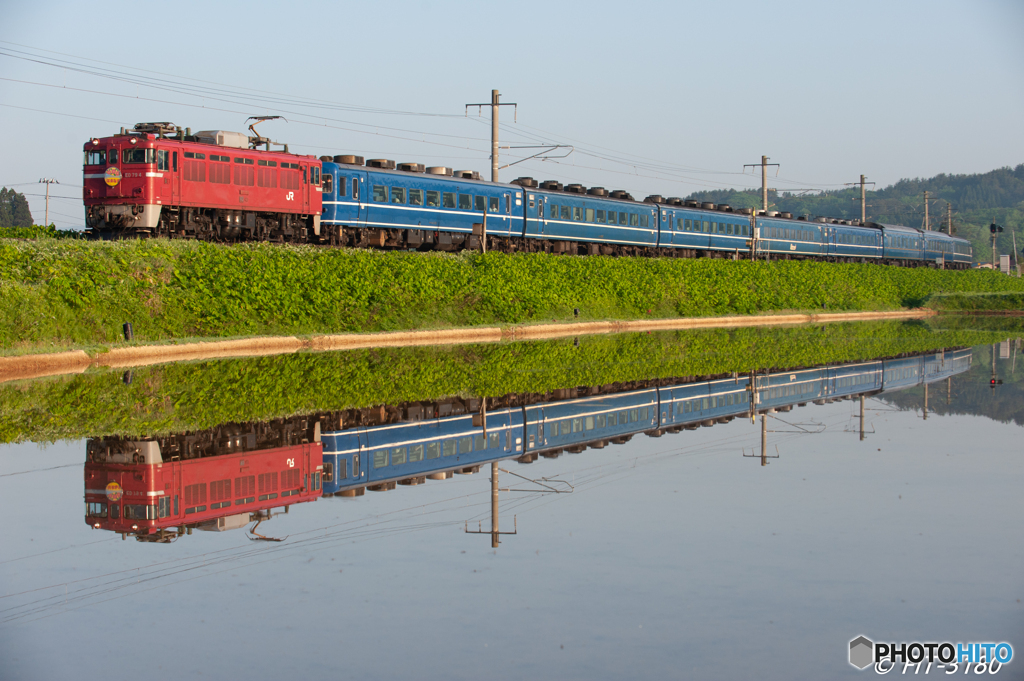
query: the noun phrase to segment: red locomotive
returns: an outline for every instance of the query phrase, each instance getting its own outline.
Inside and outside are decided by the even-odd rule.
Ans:
[[[315,500],[322,495],[323,461],[322,444],[316,441],[245,452],[245,436],[227,442],[235,453],[189,458],[189,451],[174,452],[181,438],[133,441],[116,438],[90,441],[84,472],[85,485],[86,523],[95,528],[136,536],[139,541],[166,542],[194,529],[221,530],[241,527],[256,519],[266,518],[268,509]]]
[[[206,131],[195,133],[168,123],[143,123],[110,137],[92,139],[84,145],[84,200],[88,233],[95,238],[150,237],[187,237],[218,241],[251,240],[306,243],[318,240],[322,208],[321,163],[315,157],[290,154],[285,146],[283,151],[270,151],[270,142],[266,138],[225,131]],[[253,148],[264,143],[266,150]]]

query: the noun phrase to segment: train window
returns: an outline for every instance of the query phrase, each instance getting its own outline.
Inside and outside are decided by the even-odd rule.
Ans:
[[[564,206],[560,206],[560,218],[563,220],[571,220],[571,210],[569,206]]]
[[[323,179],[323,191],[326,193],[333,193],[333,176],[329,174],[324,174]]]
[[[488,436],[489,444],[489,448],[496,449],[500,447],[500,433],[489,433]]]
[[[630,226],[638,226],[639,224],[638,215],[632,212],[629,217],[629,222]]]
[[[459,194],[458,197],[459,200],[458,205],[458,209],[468,210],[472,210],[472,196],[465,194]]]
[[[605,215],[605,210],[595,210],[595,219],[596,223],[603,224],[606,222]]]
[[[585,418],[584,425],[584,430],[589,431],[594,429],[595,425],[594,419],[593,415]]]
[[[618,215],[618,221],[620,225],[626,225],[627,223],[627,213],[623,212],[619,212]]]
[[[500,206],[499,197],[490,197],[488,201],[488,211],[495,214],[500,212]]]
[[[472,452],[472,436],[466,436],[458,439],[458,453],[467,453]]]
[[[605,415],[597,415],[595,418],[595,428],[605,428]]]
[[[456,451],[456,443],[454,439],[445,440],[442,444],[442,455],[447,457],[455,455]]]
[[[704,233],[708,233],[710,230],[710,225],[709,221],[702,221],[702,230],[700,230]]]
[[[431,207],[440,207],[440,197],[441,195],[439,191],[428,190],[426,193],[426,206]]]
[[[301,169],[302,183],[305,184],[307,183],[307,167],[302,165]]]
[[[99,517],[103,518],[107,517],[107,504],[99,502],[90,502],[86,504],[86,517]]]
[[[436,442],[426,443],[426,459],[437,459],[440,455],[440,448],[439,443]]]
[[[238,158],[234,158],[234,162],[239,164],[250,165],[254,165],[254,160],[250,158],[244,158],[240,157]]]
[[[456,208],[456,193],[451,193],[445,192],[443,195],[443,208]]]
[[[387,192],[387,187],[382,185],[373,185],[372,192],[373,190],[373,202],[387,202],[388,197]]]
[[[110,518],[114,519],[118,519],[120,514],[120,506],[116,504],[110,505]],[[205,506],[204,509],[205,511]]]
[[[313,166],[310,170],[311,183],[314,185],[320,185],[321,181],[321,171],[319,167]],[[252,163],[252,159],[246,159],[247,163],[250,164]]]
[[[172,152],[172,170],[177,173],[178,167],[178,152]]]
[[[289,169],[298,170],[300,165],[296,163],[285,162],[281,162],[281,168],[285,169]],[[211,160],[220,160],[225,162],[229,160],[227,156],[222,156],[218,157],[211,155]],[[273,162],[270,163],[273,164]]]
[[[199,160],[205,159],[205,154],[196,152],[184,152],[184,158],[201,159]],[[266,165],[266,162],[262,162],[262,164]],[[272,165],[276,166],[276,162]]]
[[[477,211],[484,212],[486,209],[486,197],[478,195],[474,197],[474,210]]]
[[[387,467],[388,463],[388,450],[377,450],[373,452],[373,466],[375,469]]]
[[[405,188],[397,187],[390,187],[390,203],[395,204],[405,204]]]
[[[649,227],[649,216],[647,215],[640,215],[640,226],[643,227]]]
[[[421,462],[424,457],[424,444],[417,444],[409,447],[409,454],[408,459],[409,463]]]
[[[726,226],[726,232],[729,236],[733,234],[733,224],[729,223]]]
[[[111,148],[108,153],[108,163],[112,164],[116,164],[118,161],[118,150],[114,148]]]
[[[157,518],[164,518],[170,516],[171,504],[171,498],[168,496],[162,496],[158,498],[157,511]]]
[[[86,151],[84,163],[86,165],[106,165],[106,150],[94,150],[92,151]]]
[[[573,214],[572,219],[575,221],[583,221],[583,211],[582,207],[573,207]]]
[[[399,447],[391,449],[391,465],[401,465],[406,463],[407,457],[407,447]]]
[[[151,164],[156,162],[156,149],[147,149],[131,148],[122,150],[122,162],[126,164]]]
[[[261,159],[257,161],[257,166],[272,167],[277,167],[277,161],[270,161]],[[197,155],[201,158],[202,158],[202,155]],[[186,157],[188,157],[188,153],[186,153]]]
[[[557,219],[559,211],[558,206],[549,203],[550,209],[550,219]]]
[[[611,413],[607,415],[607,425],[610,427],[618,425],[618,419],[616,413]]]
[[[474,447],[475,451],[482,451],[487,449],[487,438],[483,434],[479,434],[475,436]]]
[[[419,189],[409,189],[409,205],[423,206],[423,190]]]

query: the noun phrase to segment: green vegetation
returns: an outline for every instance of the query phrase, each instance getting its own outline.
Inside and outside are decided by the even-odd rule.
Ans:
[[[106,435],[153,435],[204,429],[226,422],[263,421],[291,415],[456,396],[497,396],[512,393],[544,393],[555,389],[664,378],[684,378],[855,361],[951,347],[993,342],[1006,338],[1010,327],[1018,334],[1024,325],[1015,319],[1004,319],[987,332],[968,329],[941,330],[922,322],[873,322],[778,328],[743,328],[581,337],[578,348],[572,339],[469,346],[404,348],[325,353],[305,353],[275,357],[180,363],[133,370],[131,384],[124,384],[121,371],[90,371],[85,374],[0,385],[0,442],[45,441]]]
[[[1024,311],[1024,292],[1004,292],[1002,293],[949,293],[935,294],[927,300],[926,305],[930,308],[943,311],[956,312],[979,312],[986,311],[1001,312]]]
[[[989,271],[961,272],[793,261],[779,262],[554,256],[543,254],[428,254],[253,245],[229,246],[168,240],[104,242],[42,240],[23,241],[0,242],[0,349],[19,351],[117,343],[123,322],[133,322],[136,341],[149,342],[201,337],[358,332],[570,320],[573,308],[581,309],[580,319],[635,319],[759,313],[790,310],[878,310],[920,305],[929,295],[944,292],[1024,291],[1024,281]]]
[[[48,226],[32,225],[25,227],[0,227],[0,238],[23,239],[73,239],[82,238],[82,232],[74,230],[59,230],[52,224]]]
[[[28,202],[24,195],[13,190],[5,187],[0,189],[0,228],[15,227],[21,227],[25,228],[32,227],[33,221]]]
[[[954,234],[972,241],[976,262],[991,262],[991,243],[988,225],[993,221],[1006,229],[997,237],[997,251],[1004,254],[1014,252],[1014,234],[1018,255],[1024,246],[1024,163],[1012,168],[1003,168],[980,174],[949,175],[942,174],[926,179],[904,179],[892,185],[867,194],[869,204],[868,217],[874,221],[919,227],[923,225],[924,211],[924,191],[929,191],[930,202],[931,224],[933,228],[943,228],[947,203],[952,206]],[[808,195],[769,192],[769,200],[774,210],[787,211],[794,215],[823,216],[848,219],[860,218],[859,187]],[[690,194],[689,199],[729,204],[735,208],[761,208],[761,199],[759,190],[714,190]]]

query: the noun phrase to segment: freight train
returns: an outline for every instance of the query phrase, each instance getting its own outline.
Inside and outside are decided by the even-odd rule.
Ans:
[[[755,211],[654,195],[637,202],[628,192],[521,177],[506,185],[482,180],[477,172],[347,155],[313,157],[272,150],[265,138],[224,131],[192,132],[168,123],[144,123],[113,136],[88,140],[84,147],[84,196],[87,231],[92,238],[169,237],[231,242],[251,240],[370,248],[454,251],[471,249],[568,254],[750,259],[802,259],[964,269],[972,265],[972,249],[968,241],[938,232],[879,223],[820,218],[813,220],[773,211]]]
[[[197,530],[222,531],[241,528],[271,516],[274,509],[334,496],[354,496],[476,472],[485,464],[510,458],[522,463],[626,443],[637,433],[655,437],[770,412],[899,390],[948,378],[971,368],[971,349],[956,349],[900,358],[744,375],[725,375],[695,380],[671,379],[557,390],[547,394],[512,394],[487,400],[456,398],[354,409],[253,424],[224,424],[210,430],[143,439],[109,437],[88,440],[85,470],[85,523],[93,528],[117,532],[143,542],[167,543]]]

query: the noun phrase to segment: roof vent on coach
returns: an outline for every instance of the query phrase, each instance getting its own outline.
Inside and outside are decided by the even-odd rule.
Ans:
[[[461,179],[465,179],[480,180],[481,178],[479,171],[463,170],[454,170],[454,176]]]
[[[694,200],[684,200],[684,206],[691,208],[697,208],[700,206],[699,202],[698,202]]]
[[[381,169],[393,170],[397,167],[395,161],[387,159],[370,159],[365,162],[366,167],[380,168]]]
[[[606,189],[602,187],[591,187],[585,192],[589,195],[596,196],[600,197],[609,195]]]
[[[733,210],[729,204],[718,204],[717,206],[717,210],[724,212],[733,212]]]
[[[540,183],[540,188],[547,190],[561,191],[563,187],[562,183],[555,181],[551,180],[547,180]]]
[[[333,161],[333,157],[328,155],[323,155],[318,158],[322,162],[331,162]]]
[[[396,168],[401,171],[409,172],[422,173],[425,171],[425,165],[418,163],[411,163],[408,162],[404,163],[399,163]]]
[[[511,181],[511,184],[519,185],[520,186],[529,188],[538,186],[537,182],[534,178],[530,177],[521,177]]]
[[[453,176],[453,171],[451,168],[442,166],[433,166],[431,167],[427,167],[424,171],[428,174],[434,175]]]
[[[335,155],[333,158],[333,163],[342,164],[363,166],[365,162],[364,157],[355,155]]]
[[[704,209],[713,210],[716,208],[716,204],[711,202],[704,202],[700,204],[700,208]]]
[[[815,218],[814,222],[819,223],[828,223],[828,218],[824,217],[818,217],[816,218]]]
[[[568,192],[580,194],[586,194],[586,187],[581,184],[570,184],[565,186],[564,191]]]
[[[780,215],[779,211],[767,211],[766,215],[769,217],[777,217]]]
[[[674,206],[682,206],[684,202],[682,198],[676,197],[668,197],[665,201],[666,204]]]
[[[780,212],[780,217],[787,219],[792,219],[793,215],[789,212]]]
[[[808,219],[808,217],[804,215],[796,218],[798,220],[803,221],[807,221]]]
[[[634,201],[634,199],[629,193],[624,190],[614,190],[610,193],[610,197],[613,198],[623,200]]]
[[[742,209],[737,209],[735,212],[739,214],[745,215],[749,215],[748,216],[753,214],[753,209],[749,208],[740,208]]]
[[[645,203],[661,204],[665,203],[664,197],[660,195],[648,195],[644,200]]]

